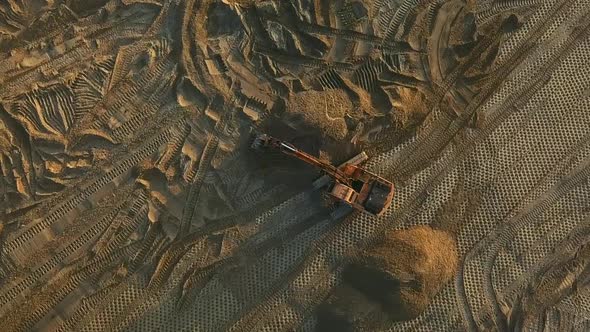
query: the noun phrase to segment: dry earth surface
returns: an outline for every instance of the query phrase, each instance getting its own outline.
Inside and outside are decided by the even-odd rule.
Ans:
[[[590,0],[8,0],[0,2],[0,321],[1,331],[590,331]],[[263,154],[249,149],[251,134],[264,132],[288,141],[337,165],[364,151],[370,156],[364,167],[397,185],[392,206],[379,218],[333,205],[313,183],[320,173],[301,162],[276,153]]]

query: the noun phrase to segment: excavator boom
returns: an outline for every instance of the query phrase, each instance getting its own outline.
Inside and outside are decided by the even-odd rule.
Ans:
[[[302,151],[296,148],[291,144],[272,137],[265,134],[256,137],[252,145],[253,148],[260,150],[260,149],[271,148],[276,149],[288,155],[292,156],[318,168],[322,169],[325,173],[339,181],[347,184],[350,182],[347,176],[341,170],[334,166]]]

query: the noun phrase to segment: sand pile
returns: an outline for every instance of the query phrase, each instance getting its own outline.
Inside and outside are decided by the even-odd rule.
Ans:
[[[287,107],[288,112],[300,114],[309,124],[322,130],[323,133],[335,139],[340,140],[345,138],[348,133],[348,129],[344,119],[345,115],[353,113],[353,106],[351,101],[343,90],[328,90],[326,91],[307,91],[291,94]]]
[[[454,240],[448,233],[425,226],[418,226],[410,229],[396,231],[386,234],[381,242],[364,251],[360,252],[346,268],[343,273],[343,282],[320,309],[320,324],[318,328],[336,327],[340,330],[378,329],[388,322],[409,320],[416,317],[425,310],[432,299],[453,276],[457,265],[458,258]]]
[[[398,98],[393,100],[393,105],[397,111],[396,116],[403,129],[404,128],[409,128],[421,122],[426,115],[429,109],[425,98],[422,92],[404,87],[399,87],[397,90],[398,94]]]
[[[223,3],[230,5],[236,5],[244,7],[250,7],[258,4],[264,2],[261,0],[222,0]]]

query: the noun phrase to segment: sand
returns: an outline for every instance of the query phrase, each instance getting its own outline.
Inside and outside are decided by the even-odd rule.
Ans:
[[[0,324],[2,331],[129,330],[152,331],[422,330],[427,331],[480,330],[590,330],[588,299],[588,131],[587,92],[590,85],[587,6],[569,1],[449,1],[69,0],[12,0],[0,2]],[[283,154],[252,151],[251,136],[262,132],[275,136],[306,152],[337,165],[365,151],[370,159],[362,166],[396,185],[392,206],[380,218],[352,211],[327,198],[326,188],[314,188],[320,170]]]

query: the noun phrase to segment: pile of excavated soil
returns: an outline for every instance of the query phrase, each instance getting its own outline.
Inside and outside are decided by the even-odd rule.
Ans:
[[[426,309],[431,300],[454,275],[458,260],[455,241],[449,233],[426,226],[418,226],[405,230],[400,230],[387,233],[381,241],[370,248],[359,253],[349,265],[345,267],[343,274],[343,282],[320,308],[319,313],[320,326],[342,326],[341,330],[352,329],[378,329],[380,325],[393,321],[403,321],[413,319]]]
[[[352,282],[365,289],[368,296],[377,298],[384,297],[384,308],[394,320],[407,320],[415,317],[426,308],[429,302],[438,292],[447,281],[454,275],[458,260],[455,242],[451,235],[443,231],[433,229],[428,226],[418,226],[410,229],[396,231],[386,235],[382,243],[361,254],[359,262],[351,265],[348,276],[353,278]],[[353,279],[357,276],[362,276],[363,270],[374,278],[376,283],[385,286],[390,282],[395,283],[399,288],[387,288],[381,289],[364,278]]]
[[[337,140],[342,140],[347,136],[348,131],[344,116],[353,112],[353,104],[344,91],[340,90],[328,90],[326,91],[308,91],[291,94],[288,102],[287,109],[288,112],[295,113],[302,115],[305,121],[311,125],[320,129],[327,135]]]
[[[223,0],[223,2],[229,5],[239,5],[244,7],[248,7],[256,5],[257,3],[261,3],[263,1],[259,0]]]
[[[399,87],[397,90],[398,94],[398,99],[394,99],[393,105],[397,111],[396,116],[402,128],[407,128],[415,126],[422,121],[422,120],[426,115],[429,109],[424,94],[419,91],[403,87]]]

